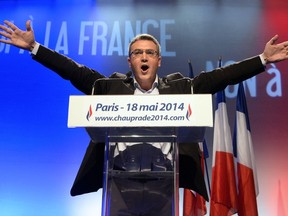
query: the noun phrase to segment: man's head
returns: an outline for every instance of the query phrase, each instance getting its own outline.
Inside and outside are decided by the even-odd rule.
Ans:
[[[156,77],[157,71],[161,64],[161,50],[159,42],[152,36],[148,34],[140,34],[134,38],[131,42],[129,46],[129,50],[128,63],[133,73],[136,80],[143,89],[148,90],[151,88],[154,81]]]
[[[157,48],[157,52],[159,53],[159,56],[161,56],[161,48],[159,43],[155,37],[149,34],[140,34],[136,36],[131,40],[131,41],[129,45],[129,57],[132,50],[131,51],[131,47],[136,41],[141,40],[146,40],[151,41],[155,44]]]

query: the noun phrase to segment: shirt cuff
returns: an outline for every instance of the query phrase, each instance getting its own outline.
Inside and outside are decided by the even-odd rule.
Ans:
[[[36,55],[38,51],[40,44],[37,42],[35,42],[35,45],[32,51],[31,52],[32,55]]]
[[[265,55],[261,54],[259,56],[264,67],[265,66],[267,65],[267,59],[263,56]]]

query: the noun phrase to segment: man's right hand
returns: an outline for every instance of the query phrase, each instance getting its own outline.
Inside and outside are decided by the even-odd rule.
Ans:
[[[31,26],[31,22],[30,20],[26,21],[26,31],[20,30],[17,26],[10,22],[6,20],[3,22],[7,25],[0,25],[0,29],[4,31],[0,31],[0,35],[4,36],[7,39],[0,39],[0,42],[13,45],[22,49],[32,51],[35,45],[35,39],[33,30]]]

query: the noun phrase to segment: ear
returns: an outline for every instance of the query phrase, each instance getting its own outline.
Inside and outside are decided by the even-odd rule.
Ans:
[[[158,67],[162,67],[161,66],[162,57],[160,55],[158,58]]]
[[[127,60],[129,67],[130,69],[131,67],[131,58],[129,57],[128,56]]]

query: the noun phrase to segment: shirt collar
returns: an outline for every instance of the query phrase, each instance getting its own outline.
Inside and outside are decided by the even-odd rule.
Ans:
[[[146,90],[142,89],[138,82],[137,82],[135,78],[134,79],[134,87],[139,90],[143,93],[149,93],[153,92],[154,89],[158,87],[158,76],[156,73],[156,76],[151,88],[152,89]]]

